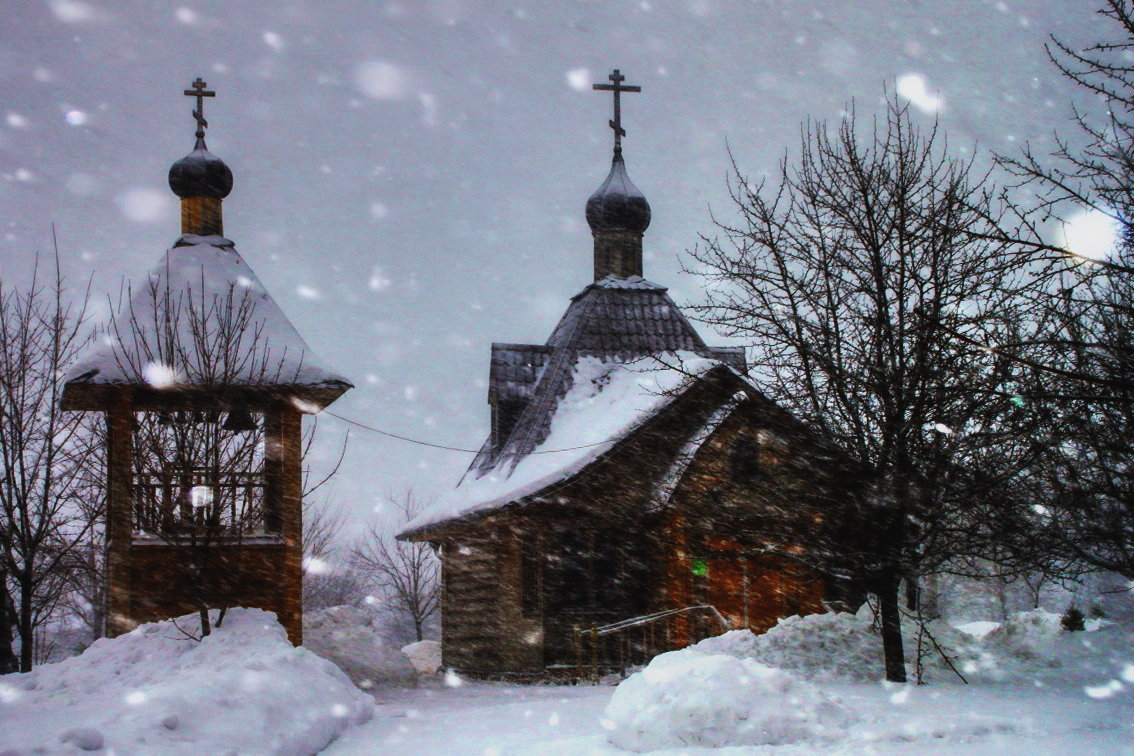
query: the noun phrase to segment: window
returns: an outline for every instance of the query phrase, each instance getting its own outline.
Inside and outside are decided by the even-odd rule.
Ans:
[[[520,568],[521,590],[521,609],[523,617],[539,617],[542,613],[542,595],[543,589],[540,541],[538,534],[533,534],[523,540],[521,546],[521,564]]]
[[[734,481],[742,484],[751,482],[758,478],[761,471],[760,456],[761,448],[758,441],[748,436],[740,436],[734,443],[731,451],[730,460],[731,475]]]

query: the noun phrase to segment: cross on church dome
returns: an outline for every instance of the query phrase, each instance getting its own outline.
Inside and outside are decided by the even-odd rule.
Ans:
[[[608,122],[614,132],[615,138],[614,151],[616,155],[621,155],[621,138],[627,134],[621,124],[620,96],[622,92],[641,93],[641,87],[637,85],[621,85],[625,78],[617,68],[607,78],[613,83],[609,84],[593,84],[593,90],[608,91],[613,93],[614,118]]]
[[[191,89],[184,90],[184,95],[189,96],[196,97],[197,101],[197,108],[191,112],[197,124],[197,130],[195,135],[199,138],[203,138],[208,124],[203,115],[203,98],[208,97],[215,97],[216,93],[205,89],[207,85],[199,76],[191,85]]]
[[[587,201],[585,214],[595,240],[594,257],[594,277],[597,282],[610,274],[622,278],[642,275],[642,235],[650,224],[651,210],[645,197],[629,178],[622,155],[621,138],[627,134],[621,123],[621,92],[641,92],[641,86],[623,84],[625,78],[617,68],[609,76],[610,84],[594,84],[592,89],[613,92],[614,118],[608,122],[614,133],[614,152],[610,171],[605,180]]]

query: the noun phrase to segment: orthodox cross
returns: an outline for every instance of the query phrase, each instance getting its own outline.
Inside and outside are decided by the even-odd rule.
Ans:
[[[196,97],[197,101],[197,108],[192,112],[197,124],[196,138],[203,138],[208,124],[203,115],[203,98],[208,97],[215,97],[215,91],[210,91],[205,89],[206,83],[198,76],[195,81],[191,84],[192,89],[184,90],[184,95]]]
[[[613,92],[614,110],[614,118],[608,122],[614,132],[615,138],[614,150],[616,156],[621,154],[621,138],[627,134],[621,125],[620,94],[624,92],[641,92],[641,87],[636,85],[621,85],[625,78],[617,68],[608,77],[612,84],[593,84],[593,90],[609,91]]]

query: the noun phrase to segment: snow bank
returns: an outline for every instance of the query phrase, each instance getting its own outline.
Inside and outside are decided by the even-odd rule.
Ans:
[[[978,639],[982,639],[991,632],[999,627],[1002,623],[993,621],[974,621],[961,624],[955,625],[956,629],[966,634]]]
[[[883,650],[878,632],[873,627],[869,608],[857,614],[833,613],[786,617],[761,636],[746,630],[732,631],[703,641],[687,650],[701,654],[726,654],[741,658],[749,657],[767,665],[792,672],[812,680],[852,682],[880,680],[883,676]],[[983,655],[973,640],[940,621],[928,624],[930,633],[953,664],[974,670],[983,668]],[[934,680],[956,679],[948,664],[928,639],[923,639],[923,679]],[[902,625],[908,673],[914,674],[918,645],[916,624],[906,621]]]
[[[690,746],[711,747],[773,745],[830,739],[843,735],[854,718],[847,709],[815,687],[787,673],[752,661],[727,655],[702,655],[685,650],[658,655],[647,667],[620,683],[604,713],[609,741],[622,748],[639,752]]]
[[[1041,609],[1033,609],[1011,615],[1008,619],[986,635],[984,639],[988,646],[1006,656],[1022,659],[1035,659],[1041,656],[1064,631],[1062,628],[1060,615]]]
[[[370,697],[355,688],[338,668],[305,649],[292,647],[273,614],[255,609],[231,609],[222,626],[200,642],[187,638],[171,620],[145,624],[119,638],[98,640],[80,656],[36,668],[31,673],[0,676],[0,727],[4,747],[19,752],[53,753],[103,749],[122,754],[222,753],[301,755],[317,753],[352,725],[369,720],[375,707]],[[181,628],[197,627],[194,616],[177,619]]]
[[[442,650],[441,645],[438,641],[425,640],[405,645],[401,650],[409,659],[418,674],[426,676],[436,675],[442,665]]]
[[[398,649],[390,646],[382,639],[373,614],[366,610],[350,606],[339,606],[304,614],[304,647],[318,655],[335,663],[358,687],[368,690],[378,686],[414,686],[417,682],[417,673],[409,658]]]
[[[1127,691],[1134,679],[1134,623],[1113,623],[1092,632],[1068,632],[1061,629],[1059,615],[1041,610],[1017,613],[979,639],[938,621],[929,623],[928,629],[953,666],[970,682],[1030,680],[1046,677],[1080,681],[1088,692],[1102,690],[1108,695]],[[867,682],[883,678],[882,642],[872,624],[868,609],[856,615],[842,613],[787,617],[761,636],[742,629],[713,637],[676,653],[699,657],[718,654],[750,659],[819,682]],[[927,640],[923,642],[922,678],[933,683],[959,680],[939,651]],[[907,672],[911,680],[916,676],[917,624],[903,620],[903,638]]]
[[[1134,623],[1099,623],[1094,630],[1071,632],[1062,628],[1060,615],[1039,609],[1014,614],[984,638],[985,649],[994,661],[996,678],[1007,680],[1026,680],[1073,681],[1082,685],[1086,695],[1092,698],[1107,698],[1117,695],[1129,696],[1134,689]]]

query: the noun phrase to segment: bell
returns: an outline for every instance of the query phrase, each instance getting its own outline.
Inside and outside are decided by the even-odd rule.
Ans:
[[[255,430],[257,426],[252,416],[247,410],[237,409],[229,412],[222,427],[225,431],[240,432],[245,432]]]

